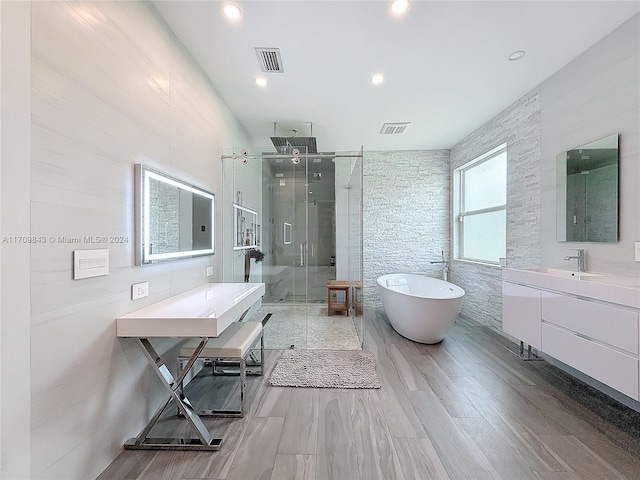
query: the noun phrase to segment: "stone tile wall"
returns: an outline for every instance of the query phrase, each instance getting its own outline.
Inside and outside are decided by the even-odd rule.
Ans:
[[[383,274],[405,272],[423,272],[439,278],[442,267],[428,263],[440,258],[442,249],[449,256],[449,229],[450,175],[448,150],[428,151],[379,151],[365,152],[364,163],[363,245],[364,253],[364,298],[368,305],[381,305],[376,285],[376,278]]]
[[[450,152],[450,172],[502,143],[507,142],[507,264],[514,267],[539,266],[541,257],[540,186],[540,93],[537,87],[452,148]],[[501,269],[496,266],[460,261],[452,261],[450,280],[465,289],[466,294],[461,313],[501,333],[502,314]]]

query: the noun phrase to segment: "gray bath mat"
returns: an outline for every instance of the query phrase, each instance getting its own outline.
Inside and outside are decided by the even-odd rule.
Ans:
[[[335,388],[370,389],[382,387],[376,371],[376,363],[374,355],[370,352],[350,350],[285,350],[272,372],[270,379],[270,383],[275,386],[300,387]]]

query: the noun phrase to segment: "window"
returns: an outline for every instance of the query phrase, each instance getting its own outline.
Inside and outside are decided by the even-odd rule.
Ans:
[[[484,154],[454,171],[454,244],[457,259],[499,264],[500,257],[506,257],[506,217],[507,149],[505,143]]]

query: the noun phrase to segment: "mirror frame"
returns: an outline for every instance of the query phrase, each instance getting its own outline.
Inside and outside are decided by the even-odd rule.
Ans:
[[[147,265],[166,260],[174,260],[215,254],[215,194],[205,190],[151,167],[141,164],[135,164],[135,215],[136,243],[135,247],[136,265]],[[152,178],[162,182],[188,191],[211,200],[211,248],[206,249],[170,252],[157,254],[150,253],[148,247],[149,243],[149,220],[150,216],[149,207],[149,183]]]

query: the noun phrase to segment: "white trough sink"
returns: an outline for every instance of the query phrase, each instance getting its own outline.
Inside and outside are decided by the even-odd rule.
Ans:
[[[579,279],[589,277],[601,277],[605,275],[605,274],[589,272],[580,272],[551,268],[530,268],[528,269],[522,269],[524,270],[551,275],[556,277],[567,278],[574,278]]]
[[[636,308],[640,308],[640,278],[636,277],[590,272],[580,272],[551,268],[542,267],[542,268],[502,268],[503,280],[524,285],[532,286],[547,290],[567,293],[587,298],[591,298]]]

